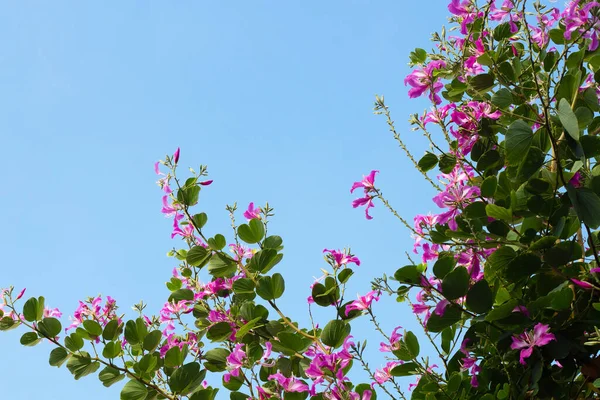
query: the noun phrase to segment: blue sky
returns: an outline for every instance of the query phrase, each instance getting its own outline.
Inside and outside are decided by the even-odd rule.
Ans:
[[[305,323],[307,289],[324,265],[321,249],[349,246],[362,262],[348,290],[352,293],[369,291],[368,280],[407,264],[404,252],[413,248],[409,234],[379,203],[372,212],[373,221],[365,221],[363,211],[352,209],[349,187],[372,169],[381,170],[377,182],[394,206],[407,218],[433,209],[432,193],[405,158],[387,130],[384,118],[372,114],[374,94],[384,94],[403,137],[419,157],[427,146],[406,122],[410,113],[422,112],[427,103],[409,100],[403,82],[410,50],[416,47],[430,48],[429,35],[446,22],[446,2],[430,1],[321,1],[190,2],[121,2],[112,8],[96,2],[10,2],[0,17],[0,91],[0,129],[3,146],[4,184],[0,186],[0,266],[0,286],[27,287],[27,296],[44,295],[50,305],[62,309],[65,323],[80,299],[101,293],[116,298],[123,312],[143,298],[156,313],[168,295],[165,285],[175,264],[165,253],[176,244],[170,240],[171,222],[160,214],[160,195],[152,163],[180,145],[182,166],[207,164],[214,184],[203,192],[199,209],[209,214],[209,232],[231,234],[225,204],[269,201],[277,214],[268,228],[284,238],[285,260],[277,267],[289,283],[282,309]],[[94,376],[75,382],[67,370],[50,367],[46,361],[51,348],[47,343],[30,349],[18,345],[23,329],[0,334],[2,396],[18,399],[118,399],[118,388],[105,389]],[[382,324],[390,332],[395,325],[417,330],[409,309],[388,298],[374,306],[388,316]],[[379,341],[365,319],[354,322],[353,336],[369,339],[373,367],[383,362],[377,351]],[[322,325],[333,316],[319,313]]]

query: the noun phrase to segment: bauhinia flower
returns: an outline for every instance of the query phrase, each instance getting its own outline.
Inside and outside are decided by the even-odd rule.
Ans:
[[[400,347],[400,341],[402,337],[402,334],[398,333],[398,330],[403,328],[399,326],[393,329],[391,336],[390,334],[390,339],[389,344],[382,342],[380,344],[380,352],[391,352],[399,349]]]
[[[270,375],[267,379],[277,381],[280,386],[282,387],[285,392],[305,392],[309,391],[309,387],[304,383],[296,378],[292,376],[288,378],[278,372],[278,373]]]
[[[536,346],[540,347],[545,345],[554,340],[556,340],[554,334],[549,333],[549,326],[538,322],[534,327],[533,331],[526,332],[512,337],[511,349],[518,350],[516,349],[521,349],[520,354],[520,363],[524,366],[526,363],[526,359],[531,356],[534,347]]]
[[[261,217],[260,213],[262,212],[261,208],[259,207],[254,208],[254,203],[250,202],[248,207],[247,209],[243,214],[244,217],[248,220],[256,219],[260,219]]]
[[[358,295],[358,300],[354,300],[351,304],[347,305],[345,311],[346,317],[350,311],[355,310],[365,310],[370,308],[373,301],[378,301],[379,297],[376,291],[372,291],[363,296]]]
[[[381,385],[386,382],[392,377],[391,370],[395,367],[404,363],[401,361],[391,361],[386,364],[386,366],[381,369],[377,369],[374,374],[375,381],[370,385],[373,387],[375,383]]]
[[[231,376],[238,377],[240,369],[243,367],[246,357],[246,353],[242,349],[245,345],[238,342],[235,347],[231,354],[227,356],[226,361],[226,367],[230,372],[226,373],[223,378],[225,382],[230,382]]]
[[[375,175],[380,171],[372,170],[369,175],[365,177],[360,181],[355,182],[352,186],[350,191],[351,193],[358,188],[364,188],[364,197],[356,199],[352,202],[353,208],[356,208],[360,206],[365,206],[366,219],[373,219],[369,214],[369,208],[374,208],[373,199],[377,194],[376,188],[374,187],[374,183]]]
[[[349,263],[353,263],[360,267],[360,260],[355,256],[345,251],[335,250],[331,249],[324,249],[323,252],[327,252],[334,262],[337,268],[347,265]]]
[[[433,75],[433,71],[437,69],[441,69],[446,67],[446,63],[442,60],[433,60],[422,69],[414,69],[404,80],[404,84],[412,86],[408,93],[410,98],[416,98],[421,96],[428,91],[430,92],[429,99],[436,104],[441,104],[442,101],[438,94],[443,87],[443,83],[437,80]]]

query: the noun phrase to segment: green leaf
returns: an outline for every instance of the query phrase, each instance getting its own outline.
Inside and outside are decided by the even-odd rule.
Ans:
[[[239,340],[238,341],[242,338],[252,329],[263,319],[262,317],[258,317],[248,322],[238,329],[236,333],[236,340]]]
[[[263,246],[264,248],[273,249],[279,249],[282,245],[283,241],[281,237],[276,235],[274,235],[267,237],[264,241]]]
[[[266,300],[273,300],[281,297],[284,292],[285,288],[285,283],[283,278],[281,274],[277,273],[272,276],[273,277],[265,276],[261,277],[259,281],[256,290],[256,294],[262,298]]]
[[[494,204],[487,204],[485,208],[486,208],[486,213],[488,216],[499,220],[503,220],[508,222],[512,222],[512,211],[503,207],[498,206]]]
[[[340,320],[331,320],[324,328],[321,334],[322,343],[331,347],[336,348],[342,345],[346,337],[350,334],[351,330],[351,326],[345,322]]]
[[[461,310],[455,306],[449,304],[445,309],[443,314],[444,315],[440,316],[435,313],[431,315],[427,323],[427,327],[428,331],[436,333],[441,331],[448,327],[452,326],[461,319]]]
[[[511,299],[501,305],[494,307],[487,315],[485,319],[487,321],[494,321],[502,319],[512,314],[513,311],[518,304],[518,300],[515,299]]]
[[[242,278],[235,281],[232,286],[233,291],[237,294],[247,294],[254,293],[255,291],[255,286],[253,281],[249,278]]]
[[[106,325],[103,330],[102,337],[106,340],[110,341],[111,340],[115,340],[122,332],[122,326],[119,322],[118,320],[110,320]]]
[[[473,89],[480,92],[486,92],[493,88],[495,84],[495,79],[493,74],[486,73],[475,76],[469,80],[469,82]]]
[[[392,376],[399,377],[408,376],[416,374],[418,369],[418,365],[416,363],[410,362],[411,363],[406,363],[399,365],[398,365],[391,370],[390,373]]]
[[[276,250],[271,248],[266,248],[259,251],[250,259],[249,268],[251,271],[258,272],[266,273],[267,272],[280,262],[283,256],[282,254],[278,254]]]
[[[212,276],[217,277],[229,277],[236,273],[237,267],[235,261],[229,257],[223,254],[216,254],[211,257],[208,267],[208,271]]]
[[[420,169],[424,172],[426,172],[432,169],[437,165],[438,161],[438,159],[436,155],[432,153],[428,152],[426,152],[426,154],[418,161],[418,165]]]
[[[183,362],[185,358],[185,354],[177,345],[168,350],[165,355],[164,360],[164,365],[168,367],[179,367]]]
[[[510,125],[506,133],[505,148],[507,162],[511,165],[518,165],[526,155],[531,145],[533,138],[533,132],[530,126],[522,120],[517,120]]]
[[[577,141],[579,140],[580,132],[579,126],[577,118],[570,105],[568,101],[564,97],[559,101],[557,113],[560,120],[567,133],[575,140]]]
[[[212,253],[202,246],[195,246],[189,250],[186,257],[186,260],[189,265],[197,267],[205,264],[208,259]]]
[[[40,342],[41,338],[34,332],[27,332],[22,335],[20,339],[20,343],[25,346],[33,346]]]
[[[84,352],[81,352],[81,355],[72,355],[69,359],[67,363],[67,368],[73,375],[76,380],[93,373],[100,367],[100,363],[95,361],[93,363],[88,353]]]
[[[475,283],[467,293],[466,303],[468,308],[472,311],[476,313],[480,314],[484,313],[488,311],[492,308],[494,299],[493,297],[493,293],[489,285],[485,279],[483,279]]]
[[[115,358],[122,354],[122,350],[121,341],[113,342],[115,341],[110,341],[105,344],[105,345],[102,353],[103,357],[110,359],[111,359]]]
[[[412,359],[416,359],[418,356],[420,352],[420,348],[418,340],[416,336],[410,331],[408,331],[405,336],[404,339],[406,346],[410,353],[412,357]]]
[[[347,282],[349,278],[354,274],[353,270],[349,268],[345,268],[338,274],[338,278],[339,282],[343,284]]]
[[[194,224],[198,229],[202,229],[207,222],[208,218],[206,213],[202,212],[202,213],[197,214],[192,217]]]
[[[192,362],[184,365],[176,370],[170,377],[169,384],[170,389],[175,393],[182,395],[186,395],[192,392],[200,386],[206,374],[206,370],[200,370],[200,364],[196,362]]]
[[[494,195],[496,191],[497,187],[497,178],[494,174],[494,176],[490,176],[488,177],[482,182],[481,187],[481,195],[484,197],[488,198],[492,198]]]
[[[512,94],[510,90],[505,88],[503,88],[494,93],[491,99],[492,104],[500,108],[507,108],[513,104],[514,100]]]
[[[422,275],[415,265],[409,265],[399,269],[395,272],[394,277],[397,281],[404,283],[411,284],[419,284],[421,281],[421,277]]]
[[[79,350],[84,347],[84,342],[83,338],[76,333],[73,333],[66,337],[65,338],[65,347],[71,351],[74,352]]]
[[[155,330],[151,332],[144,338],[143,344],[143,348],[148,351],[153,352],[157,347],[160,343],[162,339],[162,332],[158,330]]]
[[[120,400],[145,400],[148,395],[148,391],[147,387],[143,384],[137,381],[132,379],[124,386],[120,394]]]
[[[116,369],[110,366],[105,367],[99,374],[99,378],[102,383],[105,387],[109,387],[118,382],[122,380],[126,375],[122,374]]]
[[[579,188],[575,188],[571,185],[567,185],[567,189],[568,195],[579,219],[590,228],[595,229],[600,226],[600,199],[597,194],[590,189],[583,187]]]
[[[433,267],[433,272],[435,276],[439,279],[443,279],[456,265],[456,261],[453,255],[449,255],[447,256],[442,256],[438,258]]]
[[[55,338],[62,331],[62,327],[60,321],[55,318],[44,318],[38,325],[38,329],[41,334],[47,338]]]
[[[169,298],[168,299],[169,302],[176,302],[176,303],[183,300],[192,301],[194,298],[194,293],[192,290],[188,289],[179,289],[170,294]]]
[[[264,236],[264,224],[257,218],[250,220],[248,224],[243,224],[238,227],[238,235],[240,239],[249,244],[259,243]]]
[[[97,322],[93,320],[84,320],[83,322],[83,326],[86,331],[91,335],[89,336],[96,337],[101,336],[103,332],[101,325]]]
[[[505,22],[498,25],[494,28],[493,35],[494,40],[499,41],[512,37],[514,34],[512,33],[510,24],[507,22]]]
[[[189,206],[193,206],[198,202],[200,190],[200,186],[191,186],[189,187],[185,187],[178,190],[177,195],[177,200],[184,205]]]
[[[222,249],[226,244],[226,240],[224,236],[220,234],[216,234],[213,238],[208,238],[207,242],[210,248],[217,251]]]
[[[207,332],[206,337],[213,342],[218,342],[223,341],[231,336],[232,331],[231,327],[228,322],[219,322],[209,328]]]
[[[228,350],[220,348],[216,348],[207,351],[204,357],[206,361],[205,366],[209,371],[214,372],[220,372],[225,371],[226,367],[226,360],[230,353]]]
[[[33,297],[26,301],[23,307],[23,314],[26,320],[30,322],[35,322],[40,320],[43,318],[44,302],[44,298],[39,296],[39,300]]]
[[[6,316],[0,319],[0,331],[5,331],[16,328],[18,326],[18,322],[16,321],[11,317]]]
[[[469,287],[470,276],[466,268],[462,266],[459,266],[447,274],[444,278],[442,282],[442,292],[444,296],[449,300],[454,300],[458,298],[462,297],[466,295]]]
[[[129,344],[134,345],[138,344],[140,341],[140,339],[137,332],[136,325],[135,321],[131,320],[130,320],[126,322],[125,327],[125,332],[124,334],[125,338]]]
[[[439,167],[441,172],[444,173],[451,173],[454,168],[456,164],[457,160],[455,156],[448,154],[444,154],[440,157],[439,162]]]
[[[600,155],[600,136],[595,136],[585,135],[580,138],[580,141],[586,158],[591,158],[596,157]]]
[[[61,347],[57,347],[51,351],[49,359],[49,364],[52,366],[60,367],[69,357],[69,353],[63,348]]]

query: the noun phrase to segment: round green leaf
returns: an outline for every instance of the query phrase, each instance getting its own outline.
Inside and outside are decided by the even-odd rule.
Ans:
[[[64,348],[58,347],[51,351],[49,359],[49,365],[59,367],[69,358],[69,354]]]
[[[325,326],[321,334],[322,342],[326,345],[331,347],[336,348],[342,345],[346,337],[350,334],[351,326],[345,322],[340,320],[332,320]]]
[[[120,400],[145,400],[148,395],[148,390],[146,386],[136,380],[130,380],[123,388],[120,394]]]
[[[40,342],[41,339],[39,337],[36,332],[27,332],[22,335],[20,339],[20,343],[25,346],[33,346]]]
[[[60,321],[55,318],[45,318],[38,323],[38,329],[40,333],[44,336],[48,338],[54,338],[62,331],[62,327]]]
[[[466,304],[469,309],[474,312],[480,314],[489,311],[492,307],[494,299],[493,298],[493,294],[486,280],[480,280],[471,287],[467,294]]]
[[[442,282],[442,292],[444,296],[449,300],[453,300],[457,299],[466,295],[469,287],[470,276],[466,268],[462,266],[459,266],[447,274],[444,278]]]

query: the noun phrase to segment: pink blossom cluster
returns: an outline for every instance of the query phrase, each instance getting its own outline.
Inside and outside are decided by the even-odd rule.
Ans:
[[[102,303],[102,296],[98,296],[86,302],[79,301],[79,305],[75,311],[73,317],[70,317],[72,323],[64,330],[66,332],[71,329],[78,327],[85,320],[90,319],[96,321],[103,327],[112,320],[117,320],[121,323],[121,319],[116,314],[117,307],[116,302],[112,297],[108,296],[103,306]],[[50,313],[54,311],[49,311]]]

